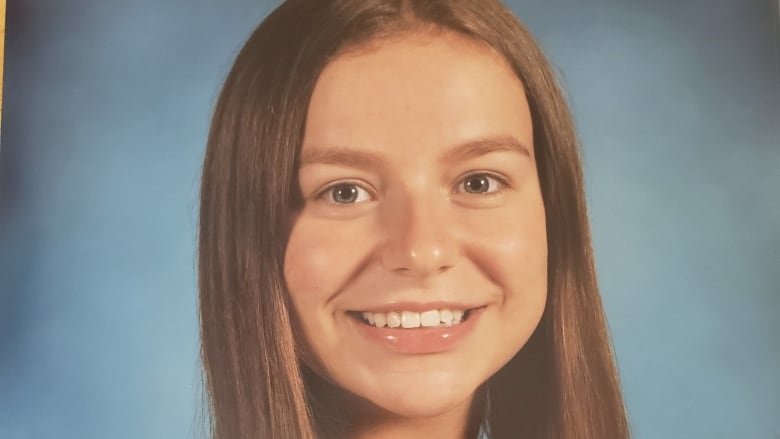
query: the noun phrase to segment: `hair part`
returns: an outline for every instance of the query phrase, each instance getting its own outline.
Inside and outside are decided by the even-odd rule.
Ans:
[[[284,254],[294,213],[302,205],[297,185],[296,164],[303,138],[309,101],[318,77],[328,62],[345,53],[376,48],[388,39],[413,33],[455,32],[491,49],[507,62],[524,86],[533,121],[536,162],[547,219],[548,265],[548,302],[539,326],[523,349],[484,385],[487,403],[473,413],[479,424],[484,416],[491,439],[522,437],[603,439],[629,437],[628,426],[595,274],[583,187],[579,146],[568,107],[547,60],[530,34],[498,0],[288,0],[271,13],[247,40],[226,79],[213,115],[203,169],[199,229],[199,281],[202,357],[214,439],[238,439],[254,437],[311,439],[337,437],[348,420],[316,403],[323,383],[302,364],[293,333],[294,316],[284,282]]]

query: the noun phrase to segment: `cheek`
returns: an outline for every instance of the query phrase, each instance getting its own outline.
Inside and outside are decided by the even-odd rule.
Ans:
[[[536,327],[543,313],[547,298],[548,251],[544,210],[541,200],[535,203],[523,203],[523,210],[515,209],[498,212],[487,222],[491,227],[480,227],[479,239],[471,239],[468,251],[472,261],[489,280],[500,289],[500,305],[497,309],[501,329],[496,338],[506,340],[508,351],[520,349],[517,343],[523,343]]]
[[[329,277],[332,268],[330,252],[339,249],[332,246],[332,241],[328,235],[318,232],[316,227],[311,227],[306,220],[300,220],[296,224],[291,233],[285,256],[284,271],[288,290],[296,306],[300,310],[300,303],[314,300],[318,297],[326,295],[327,286],[330,282]]]
[[[479,265],[486,276],[501,284],[511,292],[531,291],[534,285],[541,281],[546,283],[547,273],[547,241],[545,216],[543,202],[539,199],[521,204],[522,209],[505,209],[483,218],[470,218],[471,238],[463,240],[470,243],[467,250],[475,262]],[[478,233],[472,232],[479,229]]]
[[[366,234],[357,224],[350,227],[334,227],[333,224],[303,217],[297,221],[291,232],[285,255],[284,271],[287,288],[298,311],[311,312],[316,309],[321,309],[330,297],[337,293],[348,281],[365,252],[364,248],[365,239],[355,239]]]

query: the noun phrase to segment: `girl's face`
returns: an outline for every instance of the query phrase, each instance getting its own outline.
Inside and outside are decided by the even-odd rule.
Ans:
[[[375,48],[341,55],[328,65],[319,78],[311,100],[300,161],[299,184],[305,203],[295,219],[285,256],[285,277],[298,322],[298,337],[315,369],[343,388],[387,412],[404,417],[430,417],[465,409],[477,388],[521,350],[539,322],[546,302],[547,250],[544,208],[535,164],[531,116],[521,83],[500,57],[464,37],[446,33],[435,36],[409,36],[383,42]]]

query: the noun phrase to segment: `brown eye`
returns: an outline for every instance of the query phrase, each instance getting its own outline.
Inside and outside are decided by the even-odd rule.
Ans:
[[[488,174],[473,174],[463,179],[460,190],[467,193],[476,194],[490,193],[498,190],[505,184],[497,178]]]
[[[327,201],[339,204],[350,204],[368,201],[371,197],[366,190],[355,184],[351,183],[339,183],[327,189],[323,195]]]

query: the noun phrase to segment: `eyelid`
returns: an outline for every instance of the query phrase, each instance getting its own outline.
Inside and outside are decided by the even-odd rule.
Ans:
[[[457,179],[457,183],[453,191],[455,193],[466,193],[472,195],[493,195],[509,187],[510,185],[510,180],[501,174],[490,171],[471,171],[462,175]],[[501,186],[495,191],[483,193],[470,193],[460,190],[460,188],[466,179],[475,176],[484,176],[496,180]]]
[[[345,180],[338,180],[328,183],[318,190],[314,192],[313,199],[319,201],[324,201],[330,204],[337,205],[343,205],[358,204],[366,202],[366,201],[351,203],[338,203],[334,201],[325,199],[325,196],[336,187],[340,185],[353,185],[358,188],[365,191],[369,196],[369,201],[373,201],[376,197],[376,191],[370,185],[363,181],[347,179]]]

